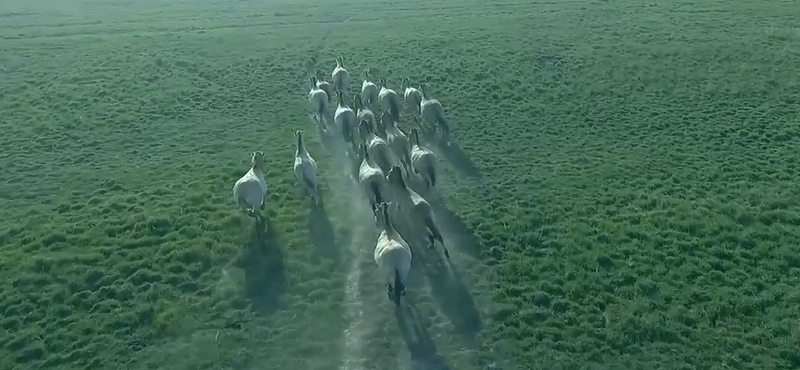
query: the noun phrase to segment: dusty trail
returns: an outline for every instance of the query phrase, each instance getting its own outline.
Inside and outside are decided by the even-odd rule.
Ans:
[[[363,329],[361,324],[363,320],[364,312],[363,301],[358,287],[361,279],[361,254],[355,256],[351,264],[347,277],[345,289],[346,293],[345,297],[347,310],[348,327],[344,333],[344,347],[342,363],[340,370],[361,369],[360,360],[362,355],[363,337]]]
[[[346,261],[345,300],[347,327],[343,334],[341,370],[359,370],[364,368],[364,346],[368,339],[370,331],[369,313],[363,295],[363,282],[369,271],[364,271],[371,260],[371,246],[374,246],[377,235],[372,214],[369,210],[369,204],[363,196],[360,188],[350,176],[352,165],[344,150],[344,143],[339,142],[338,138],[320,137],[327,152],[328,160],[332,161],[331,172],[325,177],[330,189],[328,198],[335,197],[338,213],[336,217],[348,224],[351,230],[351,238],[344,247],[350,257],[350,261]]]
[[[384,284],[378,278],[378,272],[372,257],[373,249],[379,232],[362,189],[350,176],[352,165],[344,150],[343,143],[333,144],[328,143],[326,147],[331,161],[335,163],[327,180],[331,189],[329,197],[335,194],[339,204],[346,202],[344,207],[338,208],[343,212],[338,217],[345,218],[351,227],[352,237],[345,246],[351,259],[346,264],[345,302],[347,322],[347,327],[342,336],[342,360],[339,370],[356,370],[369,369],[389,365],[401,369],[437,369],[442,367],[430,367],[431,360],[429,351],[432,345],[428,336],[424,335],[420,339],[419,330],[414,328],[416,320],[410,320],[410,329],[406,330],[409,313],[398,314],[387,297]],[[414,284],[416,290],[425,285],[423,274],[419,274],[408,283]],[[415,342],[421,342],[425,344],[409,346],[404,339],[411,338]],[[402,337],[398,335],[398,325],[402,323]]]
[[[362,369],[363,348],[369,329],[365,313],[365,304],[361,290],[362,279],[364,278],[362,267],[368,256],[365,250],[370,244],[375,232],[369,229],[369,218],[363,212],[364,207],[368,207],[363,200],[354,199],[349,203],[351,207],[350,219],[355,228],[353,234],[353,240],[348,247],[353,257],[347,275],[345,290],[347,313],[349,324],[344,334],[344,346],[342,370],[351,370]],[[357,198],[357,192],[352,198]]]
[[[348,225],[351,237],[342,247],[350,257],[344,263],[346,270],[345,287],[346,328],[342,335],[340,370],[357,370],[377,368],[392,368],[414,370],[428,370],[449,369],[453,366],[466,370],[480,368],[477,352],[481,346],[477,335],[483,330],[481,311],[485,311],[487,302],[476,301],[463,279],[462,272],[486,277],[488,272],[479,267],[481,244],[435,194],[414,188],[434,205],[436,219],[452,257],[450,263],[444,261],[438,246],[436,252],[417,247],[414,266],[408,281],[409,294],[400,309],[395,309],[386,296],[385,286],[378,280],[377,271],[372,255],[378,233],[369,205],[360,187],[351,176],[354,168],[352,161],[346,154],[345,144],[335,131],[332,137],[317,136],[325,148],[326,159],[331,165],[325,175],[330,199],[335,198],[338,213],[330,213]],[[481,176],[477,168],[457,146],[442,150],[428,141],[428,147],[434,147],[439,156],[459,171],[459,175],[480,185]]]
[[[400,309],[395,309],[386,296],[384,285],[378,279],[372,253],[378,232],[362,190],[350,176],[353,167],[339,139],[336,144],[327,143],[328,158],[337,164],[328,180],[332,195],[347,201],[346,216],[353,228],[349,245],[344,246],[350,253],[345,290],[348,326],[343,335],[342,362],[339,370],[355,370],[390,367],[401,369],[420,370],[449,369],[452,364],[468,370],[475,365],[474,352],[480,345],[474,336],[481,331],[481,315],[470,291],[461,279],[460,270],[472,264],[470,253],[481,249],[478,241],[456,222],[443,204],[434,201],[437,218],[447,246],[453,253],[452,264],[445,262],[438,246],[435,252],[416,247],[414,266],[408,282],[409,294]],[[418,192],[430,196],[423,191]]]

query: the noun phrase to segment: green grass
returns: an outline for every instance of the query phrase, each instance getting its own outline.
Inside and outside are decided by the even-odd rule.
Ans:
[[[290,2],[32,1],[0,4],[0,369],[353,369],[708,369],[787,369],[800,367],[800,215],[797,192],[800,127],[800,33],[796,20],[800,5],[790,1],[494,1]],[[378,76],[428,81],[456,124],[458,148],[442,151],[441,193],[446,209],[438,209],[457,275],[449,276],[432,265],[414,269],[405,314],[396,318],[371,256],[376,232],[338,162],[321,142],[306,113],[306,78],[317,68],[329,73],[340,54],[353,74],[368,66]],[[236,210],[230,187],[248,168],[250,151],[268,152],[269,216],[275,232],[265,240],[254,239],[252,221]],[[324,209],[312,211],[307,198],[294,184],[292,130],[305,129],[323,179]]]

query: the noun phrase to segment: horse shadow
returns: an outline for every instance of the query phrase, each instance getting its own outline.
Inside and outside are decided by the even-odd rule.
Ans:
[[[309,214],[307,221],[307,225],[311,238],[312,243],[315,245],[323,256],[329,259],[338,267],[341,262],[341,247],[337,241],[334,227],[325,208],[325,204],[320,201],[320,203],[313,205]]]
[[[425,135],[425,140],[434,146],[445,160],[448,161],[459,174],[468,178],[476,179],[480,179],[484,176],[477,165],[467,156],[456,142],[451,140],[449,136],[432,131],[428,131]]]
[[[426,259],[423,269],[430,285],[433,298],[444,314],[448,317],[458,333],[466,338],[474,338],[482,329],[482,323],[480,313],[470,292],[456,268],[444,260],[443,256],[436,253],[437,260]]]
[[[426,329],[427,323],[423,321],[415,307],[411,303],[407,301],[406,305],[399,307],[395,307],[395,316],[397,324],[410,355],[412,363],[412,369],[419,370],[451,370],[444,358],[439,354],[433,341]]]
[[[244,270],[245,278],[245,293],[255,311],[260,314],[271,314],[283,308],[282,296],[285,292],[286,280],[285,268],[282,253],[280,240],[276,234],[270,220],[265,218],[256,221],[249,241],[243,251],[240,261],[240,267]]]
[[[468,230],[466,226],[459,216],[446,207],[442,202],[437,200],[430,202],[435,219],[441,230],[448,244],[456,246],[458,250],[466,253],[476,259],[483,259],[482,255],[485,248],[478,238]]]
[[[425,275],[430,285],[432,295],[437,304],[453,324],[457,332],[467,338],[474,338],[482,329],[482,323],[480,313],[470,292],[458,271],[440,251],[438,245],[431,250],[422,243],[412,243],[412,251],[415,256],[412,260],[412,268],[420,268]],[[446,243],[452,253],[452,246],[462,243],[470,250],[481,250],[480,244],[472,234],[468,233],[462,223],[460,229],[451,224],[443,223],[437,218]],[[398,230],[402,236],[408,235],[408,228],[400,227]],[[477,246],[468,244],[477,242]]]

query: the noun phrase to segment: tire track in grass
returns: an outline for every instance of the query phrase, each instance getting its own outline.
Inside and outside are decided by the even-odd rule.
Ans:
[[[364,341],[367,334],[368,328],[365,318],[365,303],[360,291],[363,275],[361,267],[364,262],[365,255],[361,249],[369,240],[373,233],[367,228],[368,222],[360,211],[356,208],[364,205],[364,201],[357,201],[349,202],[352,206],[350,219],[355,226],[353,242],[349,246],[353,259],[347,279],[346,292],[346,302],[349,325],[344,334],[344,341],[345,345],[341,370],[354,370],[363,368],[362,362]]]
[[[340,370],[361,369],[360,361],[363,344],[363,329],[361,323],[364,314],[363,310],[364,306],[359,287],[362,277],[361,265],[364,256],[358,251],[358,247],[369,238],[369,229],[365,227],[363,220],[359,220],[355,213],[357,206],[363,206],[364,201],[356,197],[359,193],[347,173],[349,160],[337,144],[331,145],[325,137],[318,137],[323,147],[327,149],[327,153],[318,160],[333,161],[330,167],[334,171],[325,177],[323,187],[329,188],[328,194],[336,195],[338,201],[344,201],[349,215],[343,215],[339,214],[337,218],[349,219],[351,225],[358,225],[352,231],[349,243],[345,243],[345,247],[351,254],[352,258],[345,273],[345,284],[343,288],[345,297],[345,312],[348,322],[342,338],[342,363]],[[318,66],[327,41],[333,32],[333,27],[331,27],[323,35],[318,42],[310,51],[303,70],[296,80],[300,83],[299,90],[303,99],[307,88],[306,82],[308,78],[314,74]],[[328,23],[329,27],[339,25],[350,20],[350,15],[340,21]],[[312,124],[317,124],[312,117]]]
[[[350,176],[353,167],[350,160],[344,152],[344,145],[336,138],[336,143],[326,145],[330,151],[328,158],[333,161],[333,172],[328,179],[328,185],[331,189],[330,193],[335,194],[338,202],[345,202],[342,208],[347,214],[340,215],[353,227],[350,242],[346,247],[350,253],[351,259],[346,273],[345,288],[345,310],[348,323],[343,335],[343,341],[341,370],[358,370],[363,369],[363,349],[366,337],[369,335],[370,327],[365,310],[366,305],[361,290],[363,275],[362,266],[366,261],[367,253],[362,249],[374,242],[375,234],[368,204],[362,194],[360,188]]]
[[[457,354],[451,351],[474,352],[476,345],[474,341],[466,340],[460,335],[446,335],[444,340],[440,334],[428,332],[428,328],[442,327],[442,322],[419,311],[411,299],[398,310],[388,306],[384,291],[375,288],[376,284],[369,280],[378,277],[370,268],[371,252],[364,250],[374,247],[378,232],[362,190],[350,176],[353,167],[350,159],[345,153],[344,144],[338,136],[333,138],[320,137],[321,145],[327,149],[324,160],[330,161],[330,173],[324,178],[330,194],[336,197],[337,210],[342,211],[337,216],[351,225],[351,237],[341,246],[350,253],[351,260],[346,263],[344,294],[344,303],[346,322],[341,345],[342,352],[339,370],[360,370],[388,365],[387,360],[399,369],[420,370],[449,370],[449,358]],[[475,303],[456,273],[455,279],[444,277],[450,274],[435,268],[431,271],[421,270],[418,265],[408,282],[415,294],[436,305],[443,313],[445,320],[456,320],[444,326],[455,325],[454,331],[463,334],[464,321],[475,326],[474,319],[480,320],[480,314],[476,312]],[[479,170],[457,146],[443,150],[437,145],[431,145],[431,138],[425,137],[429,147],[435,148],[439,157],[448,161],[455,169],[462,181],[486,188]],[[306,75],[302,77],[303,82],[314,72],[318,65],[326,41],[333,32],[327,32],[320,43],[313,58],[307,65]],[[464,230],[450,225],[441,231],[449,237],[447,243],[452,251],[464,246],[455,246],[453,240],[464,242]],[[396,324],[401,335],[400,339],[387,337],[394,330],[385,331]],[[442,349],[437,349],[433,336],[444,345]],[[386,352],[387,346],[393,349],[391,354]],[[458,354],[463,363],[464,355]]]
[[[331,189],[345,204],[343,208],[347,214],[343,216],[353,228],[350,241],[346,248],[350,253],[351,260],[346,273],[345,288],[345,305],[348,324],[343,334],[343,344],[342,361],[339,370],[363,370],[363,348],[368,326],[365,321],[365,305],[361,290],[363,276],[362,265],[365,261],[365,254],[362,249],[374,237],[374,231],[370,229],[370,220],[367,203],[361,195],[360,188],[350,176],[353,166],[345,151],[344,143],[337,138],[333,138],[333,143],[328,143],[329,157],[333,163],[332,168],[334,172],[329,181]]]
[[[330,168],[334,171],[326,177],[329,193],[337,196],[337,204],[344,201],[345,205],[341,208],[348,214],[338,216],[349,221],[352,226],[350,242],[345,246],[351,257],[345,276],[345,310],[348,323],[342,337],[342,356],[340,370],[364,370],[364,348],[365,342],[371,331],[371,325],[365,313],[365,303],[362,294],[362,284],[364,275],[362,269],[368,254],[361,249],[374,243],[376,234],[368,204],[360,188],[350,176],[354,165],[345,150],[345,145],[338,136],[330,138],[320,137],[321,145],[328,150],[326,159],[332,162]],[[325,45],[334,29],[329,29],[315,47],[310,59],[306,63],[304,74],[297,79],[303,82],[316,71]],[[348,16],[334,25],[347,23],[353,16]]]
[[[408,283],[418,297],[441,312],[442,316],[431,317],[417,308],[412,299],[398,310],[386,306],[385,292],[376,288],[377,284],[369,280],[377,277],[370,268],[371,253],[365,250],[373,246],[377,237],[377,231],[362,190],[350,176],[352,163],[345,153],[340,137],[332,139],[320,138],[326,153],[322,160],[329,161],[331,173],[325,175],[329,197],[335,198],[339,219],[351,223],[351,236],[342,246],[352,258],[346,264],[344,291],[346,326],[342,336],[340,370],[359,370],[390,365],[400,369],[419,370],[450,369],[449,362],[458,362],[461,367],[474,368],[480,340],[465,338],[471,336],[464,332],[479,332],[481,317],[468,289],[463,284],[457,271],[452,274],[429,266],[427,271],[416,268]],[[478,168],[457,145],[442,148],[429,137],[425,137],[426,144],[437,152],[438,156],[450,164],[460,181],[481,188],[484,193],[491,192]],[[463,225],[455,225],[449,212],[443,212],[447,205],[440,205],[437,216],[448,215],[442,231],[446,236],[448,247],[453,251],[460,249],[469,256],[458,260],[480,259],[475,253],[483,249]],[[324,35],[307,64],[305,75],[300,77],[304,83],[318,66],[326,43],[334,30],[330,30]],[[395,323],[402,338],[388,338]],[[452,333],[436,332],[440,329],[451,326]],[[465,267],[456,262],[456,270]],[[393,348],[392,353],[385,352],[389,348]],[[349,17],[336,25],[347,22]]]
[[[359,359],[362,357],[362,328],[358,324],[362,321],[364,313],[363,301],[358,287],[361,280],[361,271],[360,266],[362,258],[360,254],[356,254],[354,257],[347,275],[346,286],[345,302],[349,324],[344,333],[344,349],[341,370],[360,369],[361,367]]]
[[[325,49],[326,43],[333,31],[330,27],[323,35],[319,41],[314,47],[310,57],[306,62],[305,69],[302,75],[298,77],[298,81],[301,81],[301,91],[308,92],[303,90],[306,88],[307,78],[311,76],[316,71],[322,51]],[[339,21],[329,22],[333,26],[337,26],[347,22],[353,17],[349,16]]]

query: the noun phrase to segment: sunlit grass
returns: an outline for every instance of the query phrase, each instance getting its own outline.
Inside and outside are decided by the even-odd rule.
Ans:
[[[800,34],[791,24],[800,8],[793,2],[460,2],[306,3],[54,2],[4,3],[0,8],[0,362],[6,369],[196,369],[333,369],[352,359],[365,368],[392,369],[411,360],[437,368],[469,369],[642,368],[798,368],[799,362],[800,215],[796,197]],[[436,211],[453,255],[454,277],[432,265],[413,272],[404,324],[418,325],[418,343],[403,336],[371,258],[375,231],[348,182],[343,164],[323,145],[305,111],[306,77],[319,68],[328,75],[338,54],[354,76],[366,67],[398,89],[401,76],[428,82],[458,128],[454,147],[434,147],[442,161],[441,202]],[[254,238],[253,221],[237,211],[230,189],[247,170],[250,151],[269,153],[267,214],[274,231],[265,239]],[[294,185],[292,130],[305,129],[323,181],[324,208],[313,210],[306,195]],[[355,296],[363,302],[359,327],[351,328]],[[359,331],[357,351],[346,345],[344,330]],[[345,289],[359,270],[356,291]]]

